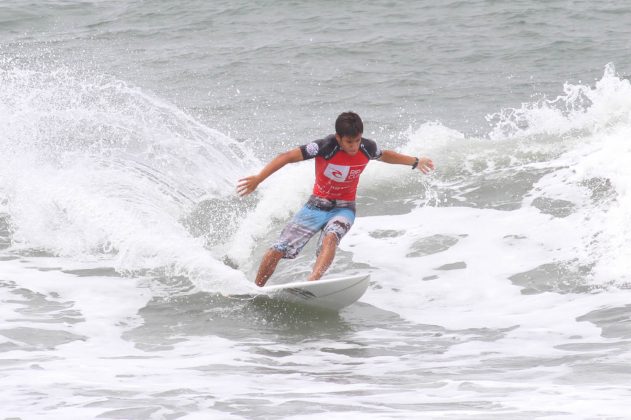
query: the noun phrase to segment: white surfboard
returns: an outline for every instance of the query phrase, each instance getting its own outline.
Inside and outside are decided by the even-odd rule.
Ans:
[[[337,311],[357,301],[366,291],[369,283],[370,275],[368,274],[357,275],[311,281],[295,282],[278,285],[266,286],[260,289],[260,294],[265,294],[272,298],[295,303],[303,304],[313,307]]]

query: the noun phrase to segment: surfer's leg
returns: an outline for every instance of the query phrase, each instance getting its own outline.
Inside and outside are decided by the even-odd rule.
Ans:
[[[306,205],[294,216],[291,222],[287,224],[281,233],[277,241],[266,253],[261,261],[255,282],[260,287],[264,286],[275,270],[281,258],[292,259],[297,256],[312,236],[320,230],[327,220],[327,212]]]
[[[330,233],[325,235],[322,241],[318,256],[314,265],[312,272],[308,278],[308,280],[319,280],[330,266],[334,258],[338,243],[338,239],[336,233]]]
[[[284,257],[284,253],[273,248],[270,248],[264,256],[259,267],[255,283],[260,287],[264,286],[275,270],[279,261]]]
[[[296,257],[307,243],[317,232],[321,230],[328,220],[328,212],[306,205],[301,209],[285,227],[281,233],[277,241],[272,247],[277,250],[284,253],[284,258],[291,259]]]
[[[337,246],[341,240],[350,229],[354,221],[355,217],[354,209],[348,208],[338,208],[330,212],[331,218],[324,227],[319,242],[316,261],[311,274],[308,280],[316,280],[322,277],[331,264],[334,258]]]

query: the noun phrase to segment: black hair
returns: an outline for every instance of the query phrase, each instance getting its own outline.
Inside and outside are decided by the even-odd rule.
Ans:
[[[350,112],[345,112],[339,115],[336,120],[335,125],[336,134],[337,134],[341,137],[349,136],[350,137],[354,137],[363,133],[363,123],[359,115],[353,112],[349,111]]]

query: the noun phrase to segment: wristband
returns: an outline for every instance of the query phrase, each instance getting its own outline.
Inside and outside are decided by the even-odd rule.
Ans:
[[[416,169],[419,163],[419,159],[420,158],[416,157],[413,165],[412,166],[412,170]]]

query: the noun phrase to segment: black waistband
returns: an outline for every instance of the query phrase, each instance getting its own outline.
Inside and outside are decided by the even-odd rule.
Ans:
[[[341,200],[331,200],[313,195],[308,199],[307,205],[323,210],[331,210],[335,208],[348,208],[355,211],[355,201]]]

